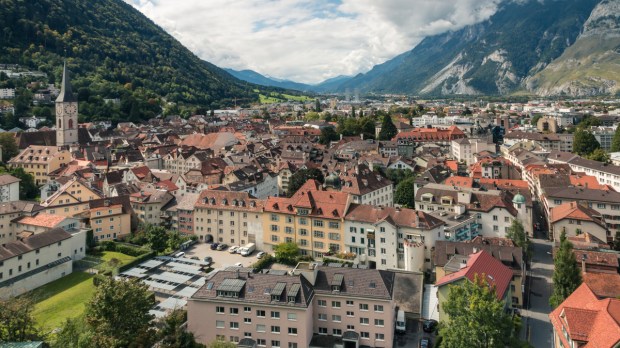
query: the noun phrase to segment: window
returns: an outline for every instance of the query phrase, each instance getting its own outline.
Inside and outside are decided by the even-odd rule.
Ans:
[[[251,307],[247,306],[244,307],[244,312],[248,312],[247,313],[251,312]]]
[[[337,222],[331,222],[330,220],[329,224],[329,228],[334,229],[338,229],[339,227],[339,223]]]
[[[342,330],[340,329],[336,329],[335,327],[332,331],[334,336],[341,336],[342,334]]]
[[[280,341],[276,340],[272,340],[271,343],[272,348],[279,348],[280,346]]]
[[[351,300],[347,300],[346,303],[347,306],[353,306],[354,304],[355,303]]]
[[[297,328],[295,328],[289,327],[288,330],[288,334],[291,335],[297,335]]]
[[[321,231],[314,231],[314,233],[313,233],[315,238],[324,238],[324,233]]]
[[[308,233],[307,229],[302,228],[302,229],[299,230],[300,237],[301,236],[307,236],[308,234]]]
[[[360,324],[365,325],[369,325],[369,318],[360,318]]]
[[[244,318],[244,323],[249,324],[251,324],[252,321],[251,318]]]
[[[280,327],[278,326],[271,326],[271,332],[274,333],[280,333]]]
[[[289,342],[288,344],[288,348],[298,348],[298,344],[294,342]]]
[[[217,320],[216,323],[216,328],[225,328],[225,322],[220,320]]]
[[[237,308],[232,308],[231,306],[230,310],[230,314],[234,315],[238,315],[239,311],[239,309]]]
[[[278,226],[276,225],[271,225],[271,231],[273,232],[277,232],[278,230]]]
[[[606,208],[606,204],[602,203],[598,203],[597,206],[598,209],[604,209]]]
[[[256,331],[259,332],[265,332],[266,328],[266,326],[262,324],[257,324],[256,327]]]
[[[341,322],[341,316],[339,315],[332,315],[332,321],[337,322]]]
[[[347,316],[352,317],[354,316],[354,312],[352,311],[347,311],[346,314]]]
[[[493,225],[493,231],[499,231],[499,227],[497,225]]]
[[[313,220],[313,225],[316,227],[323,227],[324,225],[323,221],[321,220]]]
[[[265,317],[266,313],[265,310],[257,310],[256,313],[257,317]]]
[[[230,329],[239,329],[239,323],[237,322],[230,322]]]
[[[332,240],[340,240],[340,234],[338,233],[329,233],[329,239]]]
[[[556,205],[560,205],[562,204],[562,200],[556,199],[554,201],[555,206]]]
[[[493,221],[498,221],[498,216],[497,215],[493,215]]]
[[[264,339],[257,339],[257,345],[260,346],[266,346],[266,340]]]
[[[332,304],[332,308],[340,308],[341,306],[341,302],[339,301],[332,301],[331,306]]]
[[[302,225],[307,225],[307,219],[305,218],[299,218],[299,224]]]
[[[272,235],[271,237],[271,241],[274,242],[278,242],[278,236],[276,235]]]
[[[510,218],[509,217],[505,217],[504,220],[505,223],[509,223],[510,222]]]
[[[374,322],[375,326],[384,326],[384,319],[375,319]]]
[[[368,311],[369,306],[367,305],[369,304],[360,304],[359,306],[360,310],[364,311]]]
[[[374,305],[374,311],[377,312],[383,312],[384,308],[383,305]]]
[[[360,332],[360,337],[363,339],[369,339],[369,332]]]
[[[378,340],[384,340],[385,338],[383,333],[375,333],[375,338]]]
[[[276,214],[271,214],[271,221],[278,221],[279,219],[278,215]]]
[[[323,313],[319,313],[318,316],[318,320],[322,321],[326,321],[327,319],[327,314]]]
[[[244,337],[248,337],[248,338],[252,336],[252,333],[250,332],[244,332]]]
[[[318,300],[318,303],[317,301],[318,306],[322,307],[326,307],[326,300]]]
[[[216,309],[216,313],[220,314],[224,314],[225,312],[225,308],[222,306],[217,306]]]
[[[272,311],[271,314],[271,318],[274,319],[279,319],[280,317],[280,312],[278,312]]]
[[[347,325],[347,330],[355,330],[355,326],[353,325]]]
[[[287,318],[288,320],[292,320],[293,321],[297,319],[297,317],[296,313],[287,313]]]
[[[314,242],[314,247],[317,249],[322,249],[324,248],[324,244],[321,242]]]

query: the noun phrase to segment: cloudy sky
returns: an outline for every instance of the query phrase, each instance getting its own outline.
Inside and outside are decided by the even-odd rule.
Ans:
[[[237,69],[251,69],[269,76],[307,83],[315,83],[340,75],[351,75],[367,71],[373,66],[411,49],[424,37],[455,29],[487,19],[495,12],[501,0],[125,0],[162,27],[200,57],[221,67]]]

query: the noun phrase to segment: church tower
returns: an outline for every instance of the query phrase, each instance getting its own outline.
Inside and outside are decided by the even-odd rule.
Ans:
[[[63,67],[63,75],[61,89],[60,93],[55,102],[56,116],[56,142],[58,147],[71,145],[78,142],[78,126],[77,122],[78,116],[78,106],[77,99],[73,94],[70,82],[69,74],[65,63]]]

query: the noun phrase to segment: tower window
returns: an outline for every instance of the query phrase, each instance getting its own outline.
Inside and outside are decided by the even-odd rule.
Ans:
[[[69,119],[68,126],[69,129],[72,129],[73,127],[73,120],[71,119]]]
[[[62,120],[60,119],[58,119],[58,128],[62,128]]]

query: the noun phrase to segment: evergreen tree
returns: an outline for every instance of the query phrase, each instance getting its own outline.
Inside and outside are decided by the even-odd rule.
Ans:
[[[573,245],[566,237],[566,233],[562,231],[560,238],[560,245],[554,258],[553,291],[549,301],[551,306],[555,308],[561,304],[582,282],[581,271],[576,261],[573,251]]]
[[[352,106],[351,113],[351,117],[354,118],[356,117],[356,114],[355,107]]]
[[[13,133],[4,132],[6,133],[0,133],[0,147],[2,147],[2,157],[0,162],[4,162],[5,163],[9,161],[13,157],[19,153],[15,138]]]
[[[312,169],[303,169],[296,172],[291,176],[289,183],[288,191],[288,195],[291,196],[300,188],[310,179],[318,180],[317,181],[322,184],[324,181],[324,174],[318,169],[314,168]]]
[[[613,138],[611,148],[611,152],[615,152],[620,151],[620,127],[617,127]]]
[[[529,250],[530,241],[526,233],[523,225],[521,221],[513,218],[511,225],[508,229],[506,234],[506,238],[511,239],[517,247],[522,247],[523,253],[527,255]]]
[[[396,127],[393,122],[391,117],[389,115],[385,115],[383,118],[380,132],[379,133],[379,140],[391,140],[398,132]]]
[[[315,101],[315,110],[316,112],[320,112],[322,111],[321,108],[321,104],[319,99],[317,98]]]
[[[335,141],[339,139],[339,135],[338,134],[333,127],[325,127],[321,130],[321,134],[319,138],[319,143],[323,144],[324,145],[328,145],[331,141]]]

